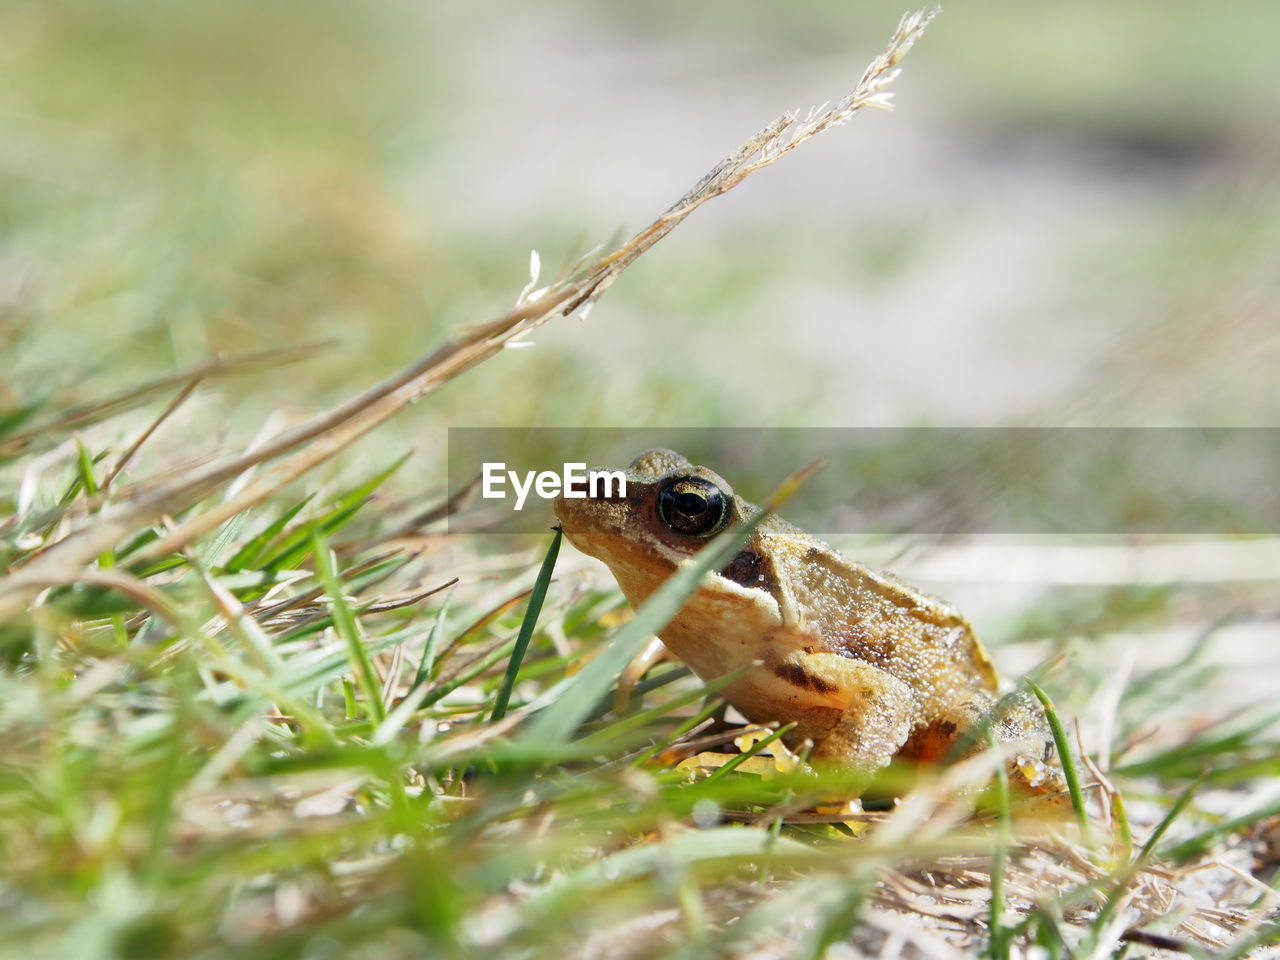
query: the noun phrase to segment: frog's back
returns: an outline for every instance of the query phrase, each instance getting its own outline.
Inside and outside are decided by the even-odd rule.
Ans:
[[[849,560],[818,540],[807,536],[804,551],[791,550],[789,578],[797,607],[805,625],[831,652],[872,664],[908,683],[922,699],[948,703],[979,690],[993,695],[998,687],[998,675],[967,621],[948,605],[917,590],[890,575]]]

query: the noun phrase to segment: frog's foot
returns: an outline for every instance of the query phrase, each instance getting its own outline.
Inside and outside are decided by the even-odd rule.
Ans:
[[[1047,720],[1039,703],[1027,693],[1020,692],[1007,700],[1000,716],[992,728],[995,740],[1010,753],[1006,768],[1016,799],[1023,801],[1027,812],[1033,815],[1052,813],[1056,815],[1069,814],[1072,808],[1067,786]]]
[[[944,713],[915,731],[903,752],[905,756],[924,762],[942,762],[966,758],[987,749],[992,739],[1006,756],[1004,764],[1016,810],[1021,815],[1057,817],[1071,809],[1064,776],[1056,758],[1051,732],[1038,705],[1023,693],[1005,699],[997,717],[990,715],[997,702],[984,694],[950,705]]]
[[[673,656],[661,640],[655,637],[631,661],[621,675],[617,683],[613,704],[613,711],[618,714],[625,712],[629,705],[634,688],[650,669],[665,659],[672,659]]]
[[[1073,816],[1073,807],[1065,777],[1057,763],[1047,756],[1040,757],[1019,753],[1008,758],[1005,765],[1013,798],[1013,812],[1020,817],[1047,820],[1062,820]]]

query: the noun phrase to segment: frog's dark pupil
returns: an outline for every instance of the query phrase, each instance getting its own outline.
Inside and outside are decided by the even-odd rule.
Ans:
[[[724,527],[728,520],[730,511],[730,501],[716,485],[699,477],[683,477],[670,481],[658,492],[657,505],[660,518],[674,532],[693,537],[710,537]]]
[[[708,508],[707,500],[698,493],[679,492],[674,495],[675,506],[681,512],[691,516],[697,515]]]

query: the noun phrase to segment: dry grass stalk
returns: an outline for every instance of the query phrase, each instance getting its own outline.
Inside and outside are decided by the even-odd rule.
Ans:
[[[859,109],[890,107],[889,85],[899,72],[898,64],[937,13],[921,11],[904,17],[884,52],[870,63],[853,91],[828,109],[811,112],[801,121],[796,113],[784,114],[718,164],[667,212],[616,250],[587,264],[575,276],[560,279],[539,290],[523,290],[514,307],[496,320],[464,330],[423,359],[333,409],[283,433],[249,452],[217,461],[103,510],[0,582],[0,621],[17,616],[48,583],[78,579],[84,566],[128,536],[191,504],[254,466],[293,453],[266,475],[215,507],[174,528],[136,557],[143,560],[176,552],[334,456],[420,398],[491,357],[550,320],[591,306],[627,267],[709,199],[719,196],[815,135],[849,120]]]
[[[72,408],[54,419],[27,430],[9,434],[0,445],[0,456],[18,456],[36,447],[51,436],[90,426],[148,402],[175,386],[183,386],[192,380],[200,382],[264,366],[279,366],[310,358],[325,348],[326,343],[310,343],[290,347],[270,348],[237,354],[216,356],[186,369],[146,383],[110,398]]]

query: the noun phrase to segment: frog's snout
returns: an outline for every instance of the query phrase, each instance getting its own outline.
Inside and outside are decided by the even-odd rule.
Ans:
[[[552,503],[553,511],[566,535],[572,542],[574,535],[599,529],[611,507],[616,505],[618,500],[592,494],[601,492],[594,491],[588,485],[571,492],[567,490],[561,492]]]

